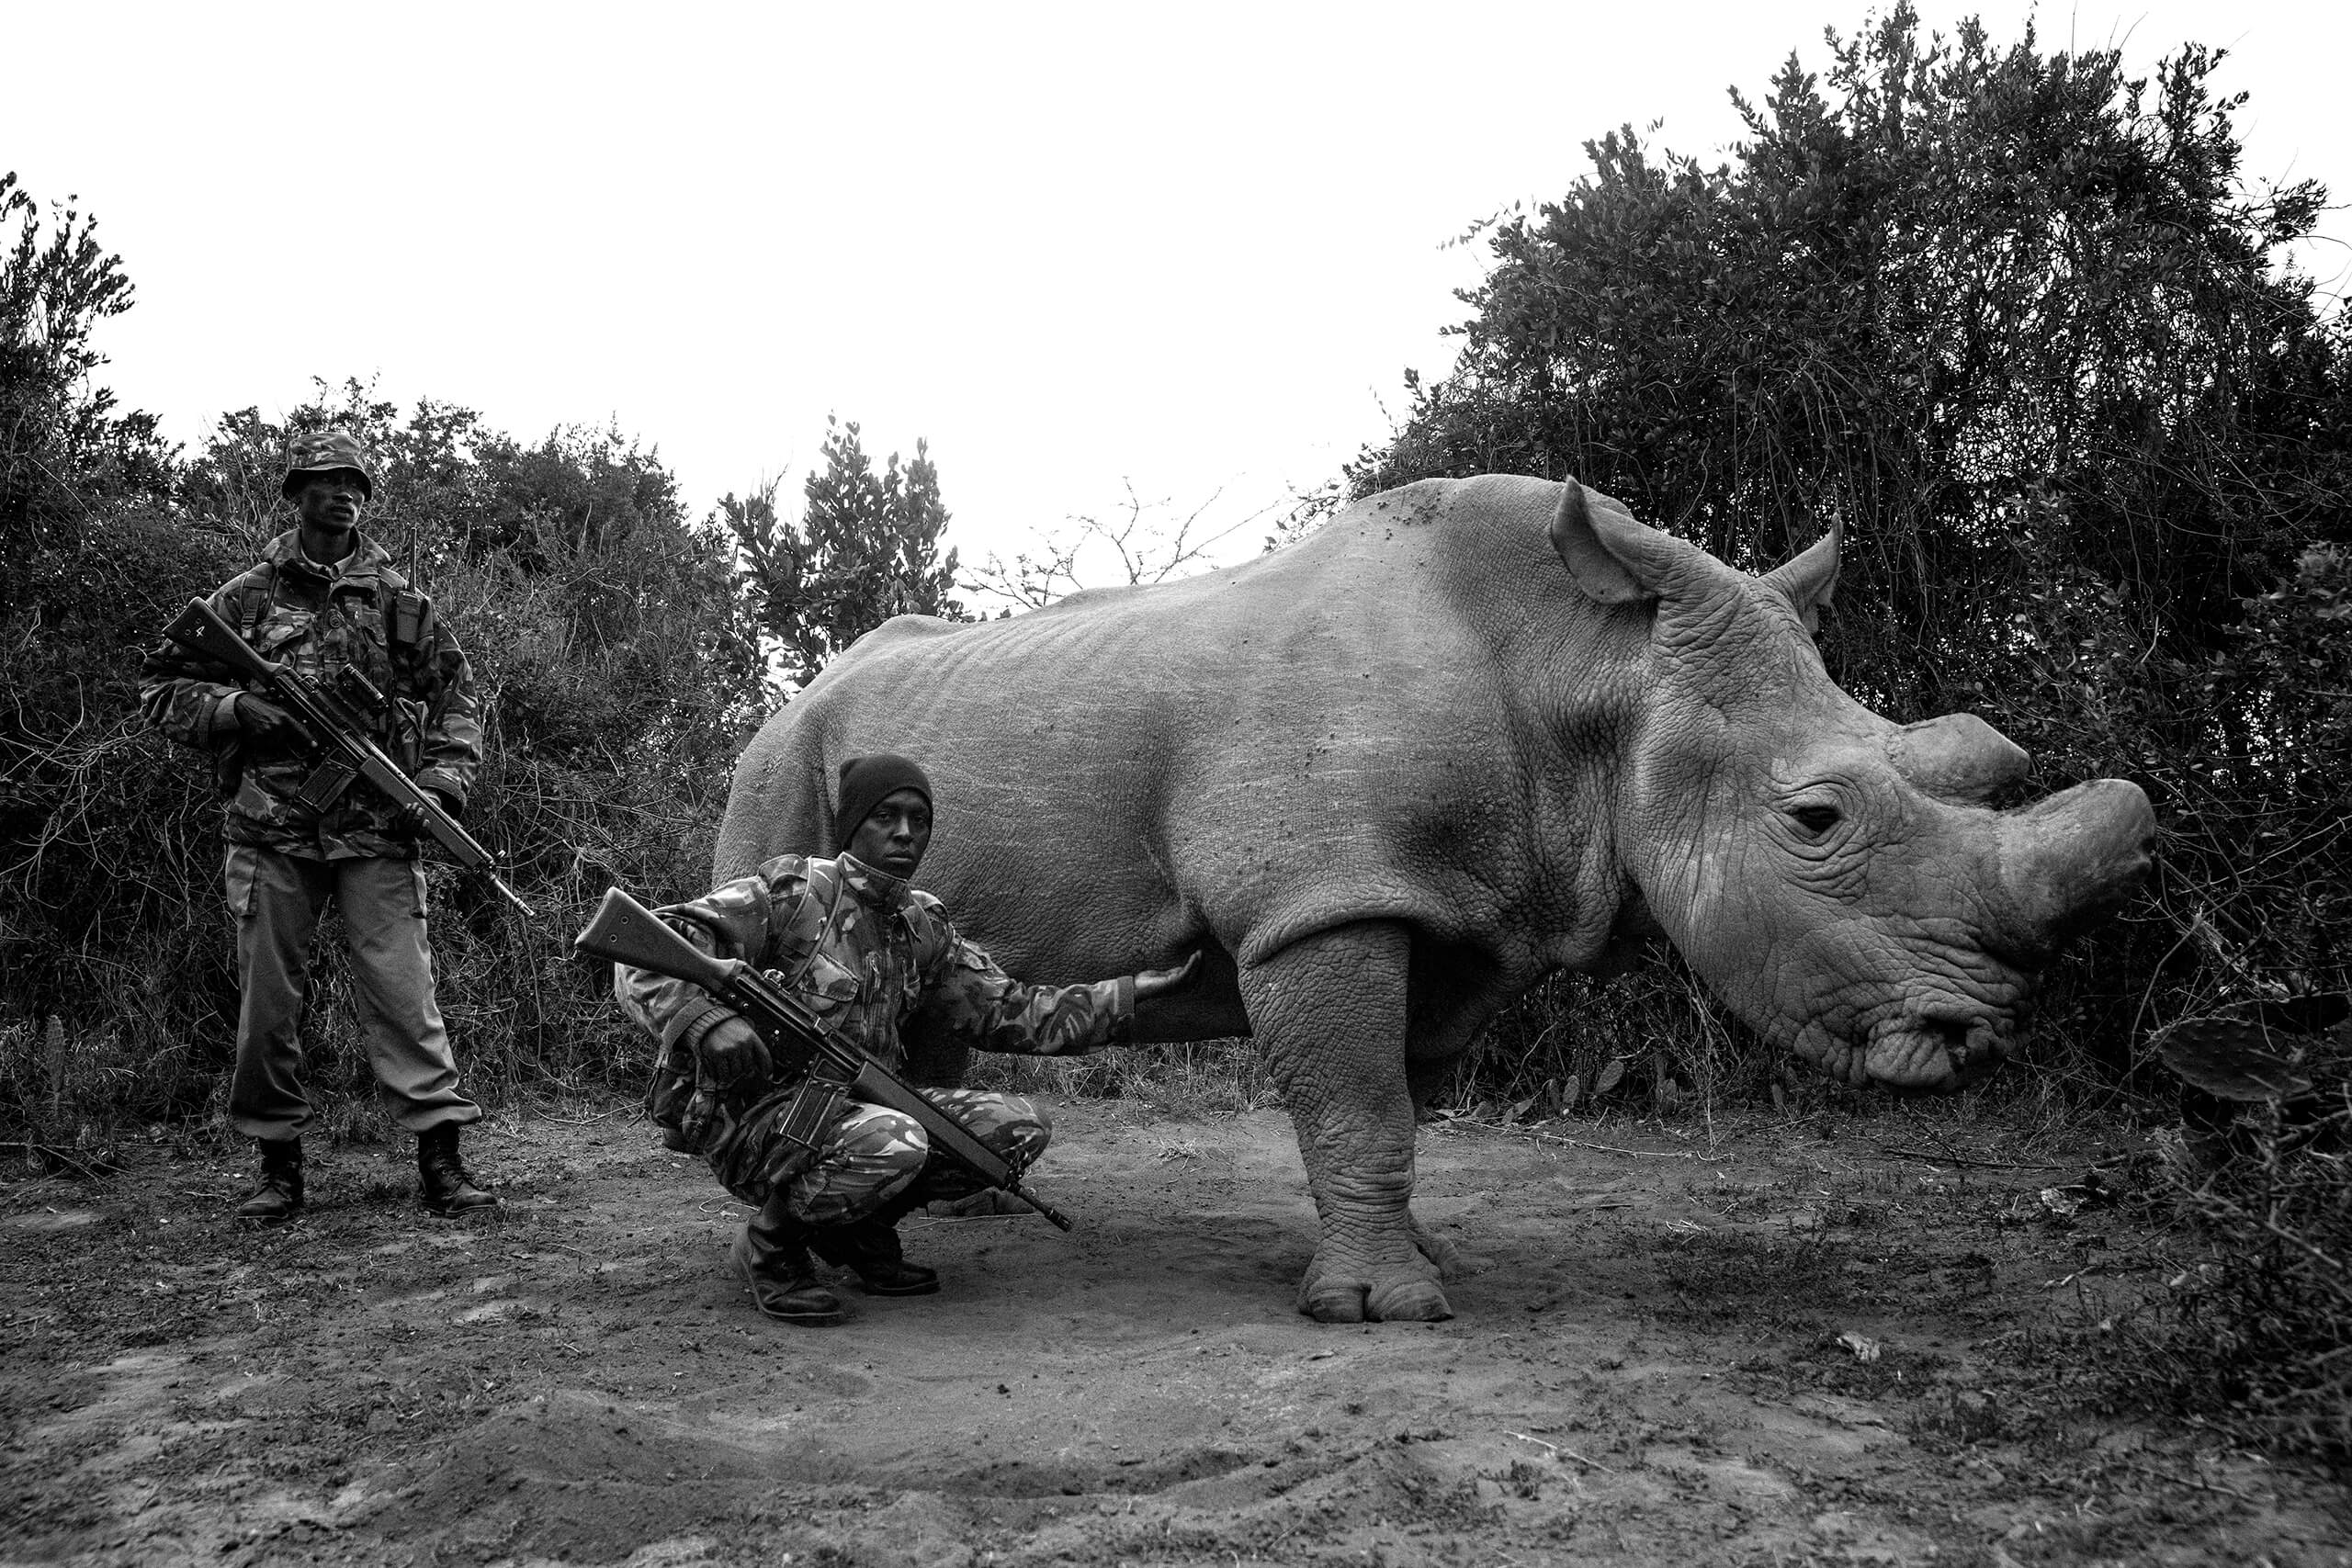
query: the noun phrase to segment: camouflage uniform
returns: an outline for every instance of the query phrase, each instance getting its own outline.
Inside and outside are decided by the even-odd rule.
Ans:
[[[149,654],[141,671],[141,706],[148,720],[170,739],[212,752],[227,807],[225,882],[238,932],[242,1002],[230,1118],[239,1133],[269,1142],[296,1137],[312,1114],[303,1088],[299,1032],[307,998],[307,959],[315,924],[331,897],[345,914],[356,991],[379,1084],[401,1125],[415,1133],[476,1121],[481,1111],[462,1093],[435,992],[426,926],[425,890],[414,838],[399,829],[395,805],[363,783],[355,783],[325,814],[310,811],[293,798],[318,759],[303,754],[249,755],[233,710],[242,688],[220,680],[223,671],[168,641]],[[481,734],[468,660],[424,596],[410,588],[383,548],[355,529],[350,554],[332,567],[307,558],[297,528],[272,541],[260,562],[212,592],[209,603],[252,647],[330,688],[346,666],[362,673],[390,700],[374,738],[424,784],[461,810],[481,757]]]
[[[982,950],[957,935],[935,898],[844,853],[833,860],[785,855],[703,897],[660,912],[699,949],[762,967],[876,1060],[898,1068],[910,1043],[1037,1055],[1077,1055],[1128,1038],[1134,1019],[1134,977],[1065,987],[1027,987],[1002,973]],[[849,1101],[813,1152],[779,1139],[775,1129],[803,1076],[782,1065],[767,1079],[716,1085],[699,1063],[697,1044],[731,1013],[694,985],[621,965],[615,978],[619,1001],[662,1043],[648,1107],[673,1147],[701,1155],[732,1194],[758,1205],[781,1193],[794,1217],[818,1226],[856,1223],[892,1201],[964,1196],[977,1187],[961,1174],[928,1164],[928,1139],[912,1119],[884,1107]],[[926,1091],[1018,1168],[1034,1162],[1050,1137],[1045,1112],[1023,1096],[956,1089]]]

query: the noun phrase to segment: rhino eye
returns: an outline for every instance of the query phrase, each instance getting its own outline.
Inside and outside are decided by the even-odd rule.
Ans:
[[[1794,808],[1790,814],[1802,830],[1810,836],[1817,838],[1826,834],[1837,826],[1841,819],[1841,814],[1835,807],[1825,805],[1808,805]]]

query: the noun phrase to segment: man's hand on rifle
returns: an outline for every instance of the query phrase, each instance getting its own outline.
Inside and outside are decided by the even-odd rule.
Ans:
[[[308,739],[300,724],[288,713],[258,694],[249,692],[238,694],[232,707],[240,732],[245,737],[252,750],[263,753],[290,752],[301,749]]]
[[[704,1035],[696,1049],[705,1074],[717,1085],[727,1086],[746,1077],[763,1080],[772,1071],[771,1060],[762,1037],[749,1021],[740,1016],[726,1018]]]
[[[401,807],[394,819],[396,830],[409,838],[420,838],[426,832],[426,815],[422,807],[411,803]],[[447,816],[454,819],[461,818],[461,809],[451,797],[441,792],[428,788],[424,790]]]

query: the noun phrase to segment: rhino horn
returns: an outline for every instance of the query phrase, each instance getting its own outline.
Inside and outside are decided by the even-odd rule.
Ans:
[[[1566,480],[1548,534],[1552,544],[1578,588],[1596,602],[1611,604],[1692,596],[1723,568],[1698,547],[1635,520],[1611,498],[1589,491],[1572,478]]]
[[[1895,772],[1928,794],[1954,802],[1981,802],[1999,787],[2027,775],[2032,764],[2029,753],[1973,714],[1951,714],[1904,727],[1887,738],[1885,747]]]
[[[2156,826],[2152,806],[2139,786],[2124,780],[2103,779],[2088,782],[2000,818],[1999,891],[2006,908],[2000,935],[2021,953],[2034,959],[2055,950],[2079,929],[2112,909],[2137,888],[2152,868],[2151,850]]]

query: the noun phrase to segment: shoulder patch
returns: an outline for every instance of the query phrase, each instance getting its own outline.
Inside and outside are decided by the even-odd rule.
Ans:
[[[958,946],[958,938],[938,897],[919,889],[910,889],[899,914],[914,943],[917,967],[927,970],[949,957]]]

